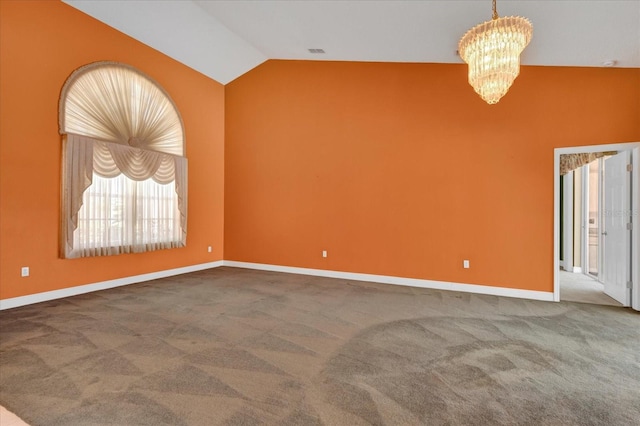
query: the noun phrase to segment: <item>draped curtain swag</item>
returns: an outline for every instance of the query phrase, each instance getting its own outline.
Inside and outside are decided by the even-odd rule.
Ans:
[[[604,156],[613,155],[617,152],[599,152],[597,153],[587,153],[565,154],[560,155],[560,174],[564,175],[578,168],[588,164],[593,161]]]
[[[83,202],[83,195],[92,183],[93,173],[109,179],[122,174],[135,182],[151,179],[160,184],[175,182],[183,238],[173,246],[184,246],[186,242],[187,220],[187,161],[185,157],[183,124],[177,109],[166,92],[151,79],[128,65],[110,62],[99,62],[79,68],[70,76],[63,87],[60,100],[59,117],[60,132],[63,136],[62,216],[63,222],[62,254],[66,257],[73,257],[73,234],[78,225],[78,214]],[[132,251],[144,251],[154,248],[137,247]]]

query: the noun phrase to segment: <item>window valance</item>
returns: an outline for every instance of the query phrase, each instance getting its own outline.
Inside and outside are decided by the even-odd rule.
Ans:
[[[610,155],[614,155],[617,153],[615,151],[613,152],[581,153],[569,154],[564,154],[560,155],[560,174],[564,175],[576,169],[588,164],[593,161],[599,158]]]

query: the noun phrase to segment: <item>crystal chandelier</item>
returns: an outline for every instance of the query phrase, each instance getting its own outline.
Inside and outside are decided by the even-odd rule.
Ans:
[[[513,16],[507,17],[499,17],[496,10],[496,0],[493,0],[493,13],[492,20],[482,23],[467,31],[459,43],[458,50],[461,57],[468,65],[468,79],[470,84],[479,95],[489,104],[496,104],[507,92],[520,71],[520,60],[519,56],[531,39],[533,31],[531,22],[527,18]]]

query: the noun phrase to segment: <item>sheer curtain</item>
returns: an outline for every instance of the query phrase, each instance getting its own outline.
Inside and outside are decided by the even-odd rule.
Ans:
[[[176,241],[181,241],[180,215],[175,192],[175,183],[160,184],[150,179],[138,182],[129,179],[123,174],[113,178],[104,178],[94,173],[92,185],[83,193],[83,203],[78,213],[78,225],[73,234],[73,248],[79,256],[96,256],[138,252],[176,247]]]
[[[139,252],[186,246],[187,218],[187,160],[184,156],[184,139],[181,119],[170,98],[154,81],[127,65],[108,62],[101,62],[83,67],[73,73],[63,87],[60,104],[60,127],[63,138],[61,255],[66,258]]]

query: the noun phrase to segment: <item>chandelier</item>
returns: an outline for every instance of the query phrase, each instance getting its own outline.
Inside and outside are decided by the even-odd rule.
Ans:
[[[527,18],[513,16],[507,17],[499,17],[496,8],[496,0],[493,0],[493,11],[492,20],[480,24],[467,31],[461,39],[458,47],[459,55],[468,65],[468,79],[470,84],[483,100],[490,104],[496,104],[507,92],[520,71],[520,60],[519,55],[530,42],[533,31],[531,22]]]

